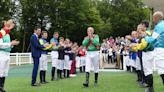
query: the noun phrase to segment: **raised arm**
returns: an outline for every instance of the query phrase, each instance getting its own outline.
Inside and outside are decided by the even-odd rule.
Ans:
[[[92,40],[92,37],[91,39],[92,42],[95,46],[100,45],[99,42],[99,37],[100,36],[96,35],[95,36]]]
[[[89,41],[89,37],[85,37],[82,43],[82,45],[86,47],[87,45],[88,47]]]
[[[131,49],[133,49],[131,50],[137,52],[138,50],[142,50],[146,48],[148,46],[148,42],[144,39],[141,39],[141,43],[135,44],[134,47],[133,45]]]

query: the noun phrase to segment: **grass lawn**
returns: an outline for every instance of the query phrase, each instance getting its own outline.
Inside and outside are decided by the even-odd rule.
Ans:
[[[5,87],[7,90],[7,92],[144,92],[144,89],[139,87],[137,83],[136,82],[136,78],[135,74],[126,72],[100,72],[99,79],[99,85],[96,87],[95,88],[93,84],[94,82],[94,78],[93,73],[91,74],[90,79],[90,83],[89,88],[84,88],[82,85],[85,79],[85,74],[83,73],[79,73],[78,72],[77,77],[73,78],[64,79],[56,81],[50,81],[50,68],[47,75],[47,79],[49,82],[49,83],[36,88],[37,87],[31,87],[30,85],[31,81],[31,77],[32,65],[22,65],[24,66],[15,67],[11,67],[9,74],[9,76],[6,81],[6,85]],[[162,84],[160,77],[155,74],[154,84],[155,86],[155,91],[158,92],[164,92],[164,87]],[[39,81],[39,77],[38,75],[38,79]]]

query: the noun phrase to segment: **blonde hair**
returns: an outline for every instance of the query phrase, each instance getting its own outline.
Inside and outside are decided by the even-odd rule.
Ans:
[[[144,29],[144,25],[143,24],[139,24],[137,27],[137,31],[139,31],[141,29],[142,31],[146,31]]]
[[[64,39],[67,41],[70,41],[70,39],[68,38]]]
[[[12,19],[10,19],[6,21],[3,21],[3,26],[4,24],[7,28],[8,27],[12,24],[15,24],[15,21]]]

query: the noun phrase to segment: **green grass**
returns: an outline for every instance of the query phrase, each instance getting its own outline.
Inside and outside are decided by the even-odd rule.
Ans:
[[[32,87],[30,86],[31,80],[31,73],[32,69],[31,65],[26,65],[18,67],[13,67],[10,69],[9,76],[6,81],[6,84],[5,88],[6,88],[8,92],[144,92],[144,89],[139,87],[137,83],[135,82],[136,80],[136,75],[132,73],[124,72],[100,72],[99,79],[99,84],[96,88],[93,84],[94,80],[93,72],[91,75],[90,78],[90,83],[89,88],[84,88],[82,85],[85,79],[85,74],[83,73],[79,73],[77,77],[73,78],[64,79],[56,81],[50,81],[50,68],[47,75],[47,79],[50,83],[43,85],[37,88],[36,87]],[[159,76],[155,75],[155,80],[154,78],[155,84],[154,83],[156,92],[164,92],[164,86],[162,86],[162,84],[161,80]]]

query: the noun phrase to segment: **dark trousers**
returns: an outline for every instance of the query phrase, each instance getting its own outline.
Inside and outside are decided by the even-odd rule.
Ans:
[[[142,81],[144,84],[145,80],[145,76],[144,74],[143,65],[142,56],[139,57],[139,58],[141,66],[141,75]]]
[[[39,63],[39,57],[33,57],[33,66],[32,79],[32,84],[35,84],[36,82],[37,75],[38,71]]]
[[[124,62],[123,59],[123,55],[120,55],[120,58],[122,67],[121,67],[123,71],[123,66]]]
[[[108,55],[108,65],[111,61],[111,63],[114,63],[112,58],[113,57]]]

